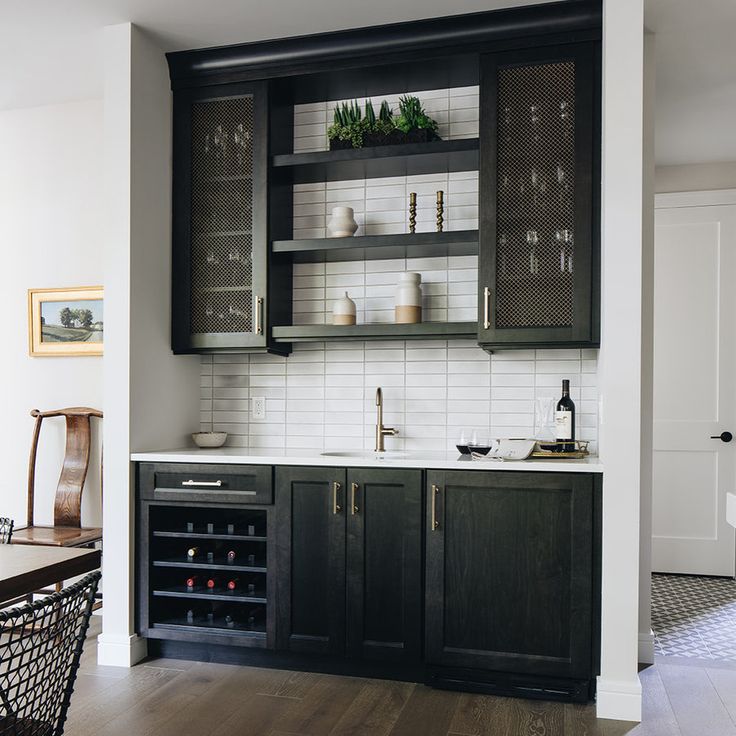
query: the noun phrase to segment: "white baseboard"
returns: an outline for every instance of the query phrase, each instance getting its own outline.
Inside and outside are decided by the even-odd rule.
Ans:
[[[644,664],[654,664],[654,633],[650,629],[649,633],[640,633],[638,639],[638,662]]]
[[[147,640],[134,635],[119,635],[102,633],[98,637],[97,660],[98,664],[108,666],[124,667],[129,668],[141,661],[147,656]]]
[[[642,703],[642,695],[641,684],[638,678],[631,681],[615,681],[597,677],[597,717],[602,718],[637,722],[641,721]]]

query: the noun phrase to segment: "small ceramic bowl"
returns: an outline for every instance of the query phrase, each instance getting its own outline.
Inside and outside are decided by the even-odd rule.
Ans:
[[[204,449],[209,448],[218,448],[224,445],[227,439],[227,432],[198,432],[191,435],[193,440],[197,446]]]

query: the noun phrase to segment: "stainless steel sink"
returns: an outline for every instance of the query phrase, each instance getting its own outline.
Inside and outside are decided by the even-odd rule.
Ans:
[[[368,450],[364,451],[357,450],[355,451],[333,451],[320,453],[321,455],[327,457],[350,458],[373,459],[382,459],[386,460],[401,459],[411,456],[408,452],[387,450],[380,452],[372,451]]]

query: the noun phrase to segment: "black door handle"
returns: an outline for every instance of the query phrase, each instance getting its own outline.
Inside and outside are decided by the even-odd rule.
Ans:
[[[724,431],[719,435],[711,436],[710,439],[719,439],[725,443],[731,442],[733,438],[733,434],[728,431]]]

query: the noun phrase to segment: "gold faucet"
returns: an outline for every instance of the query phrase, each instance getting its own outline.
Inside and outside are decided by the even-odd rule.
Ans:
[[[379,386],[376,391],[377,420],[376,427],[376,439],[375,452],[385,452],[384,437],[388,435],[394,436],[400,434],[397,429],[389,427],[384,427],[383,422],[383,401],[382,390]]]

